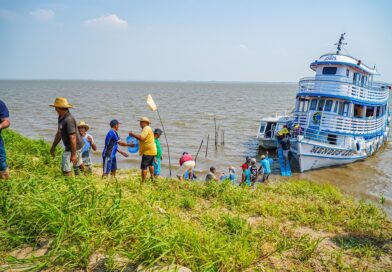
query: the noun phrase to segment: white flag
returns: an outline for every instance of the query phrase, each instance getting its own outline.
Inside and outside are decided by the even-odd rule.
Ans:
[[[147,97],[147,103],[150,108],[152,111],[156,111],[157,110],[157,106],[154,101],[151,95],[149,94]]]

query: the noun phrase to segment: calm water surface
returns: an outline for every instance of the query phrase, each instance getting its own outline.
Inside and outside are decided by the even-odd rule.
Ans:
[[[137,120],[142,116],[148,116],[152,121],[152,128],[161,127],[155,112],[151,112],[145,102],[147,94],[152,94],[158,106],[166,129],[169,142],[174,174],[176,169],[180,155],[185,151],[195,155],[202,140],[204,144],[198,157],[197,168],[201,171],[200,178],[204,177],[204,173],[212,164],[221,172],[227,172],[227,168],[232,165],[239,171],[245,156],[256,156],[258,152],[258,144],[255,138],[257,132],[259,119],[263,116],[273,115],[277,112],[290,112],[293,108],[297,84],[235,83],[155,82],[110,82],[88,81],[0,81],[0,98],[6,102],[10,110],[13,129],[29,137],[45,139],[52,142],[57,126],[57,117],[54,109],[48,106],[58,96],[66,96],[75,107],[72,111],[77,120],[85,120],[91,127],[90,132],[94,137],[99,150],[102,150],[105,136],[109,128],[109,121],[115,117],[123,123],[119,131],[120,137],[125,138],[129,130],[140,131]],[[368,160],[341,167],[325,169],[294,175],[318,182],[328,182],[336,185],[344,191],[360,198],[369,199],[376,202],[383,196],[386,200],[384,207],[390,216],[392,213],[392,147],[388,144],[384,149]],[[117,156],[121,168],[137,167],[141,161],[137,155],[132,155],[128,158]],[[224,146],[214,147],[214,118],[216,118],[219,129],[224,132]],[[164,151],[163,172],[168,175],[168,162],[165,143],[163,136],[161,140]],[[208,155],[206,159],[206,144],[208,133],[210,137]],[[100,152],[94,154],[95,162],[100,163]]]

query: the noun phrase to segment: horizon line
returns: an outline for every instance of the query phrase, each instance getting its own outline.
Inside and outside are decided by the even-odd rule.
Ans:
[[[160,83],[158,82],[165,83],[288,83],[286,84],[298,83],[298,81],[256,81],[248,80],[250,81],[234,80],[133,80],[111,79],[74,79],[70,78],[64,79],[34,78],[0,78],[0,81],[84,81],[107,82],[155,82]]]

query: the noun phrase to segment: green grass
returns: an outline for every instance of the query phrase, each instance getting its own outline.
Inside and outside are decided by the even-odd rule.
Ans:
[[[319,185],[308,181],[294,180],[259,187],[255,190],[233,186],[229,183],[180,183],[176,180],[161,179],[153,184],[140,185],[140,178],[135,170],[129,170],[129,175],[116,180],[103,180],[95,176],[75,178],[62,177],[59,167],[60,149],[55,160],[49,157],[49,145],[43,141],[30,140],[8,129],[3,134],[8,154],[12,179],[0,182],[0,265],[23,266],[33,271],[45,268],[64,270],[86,269],[91,255],[100,251],[107,256],[106,269],[113,271],[120,269],[116,261],[117,256],[125,257],[130,265],[137,266],[141,264],[147,266],[176,264],[185,266],[195,271],[237,271],[294,270],[298,271],[325,270],[388,270],[388,262],[379,261],[391,258],[392,223],[386,218],[386,214],[374,205],[348,197],[331,185]],[[10,253],[18,248],[37,245],[41,239],[53,240],[47,255],[23,259],[13,258]],[[334,247],[327,247],[328,242]]]

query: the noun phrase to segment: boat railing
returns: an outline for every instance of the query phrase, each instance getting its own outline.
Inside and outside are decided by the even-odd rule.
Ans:
[[[341,134],[349,134],[358,136],[378,133],[383,130],[385,123],[385,116],[381,116],[377,118],[357,118],[342,116],[334,114],[323,112],[320,119],[319,123],[313,124],[313,120],[309,121],[309,117],[311,113],[307,112],[296,112],[295,117],[293,123],[298,125],[302,128],[307,128],[311,126],[318,126],[320,131],[330,131],[330,133],[335,132]]]
[[[308,93],[309,95],[313,94],[318,96],[323,95],[332,95],[349,99],[351,98],[368,102],[384,102],[388,100],[389,94],[388,84],[380,82],[372,82],[365,86],[361,86],[351,83],[346,77],[334,76],[317,76],[315,77],[310,77],[301,79],[299,83],[299,93]]]
[[[325,132],[318,129],[309,128],[303,129],[301,127],[297,128],[294,128],[292,131],[291,137],[298,140],[298,136],[303,136],[305,139],[314,141],[320,143],[332,145],[334,145],[338,147],[346,147],[351,141],[352,136],[341,135],[337,135],[332,133]]]
[[[333,131],[344,133],[349,133],[354,135],[358,135],[373,134],[378,132],[384,128],[385,118],[382,116],[378,118],[359,118],[347,117],[325,113],[321,116],[320,129],[324,130]]]

